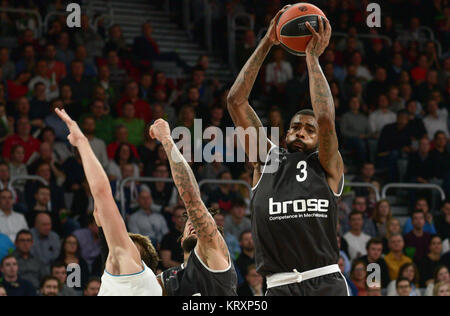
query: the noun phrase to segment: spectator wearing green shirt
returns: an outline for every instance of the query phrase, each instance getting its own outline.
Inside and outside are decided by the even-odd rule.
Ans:
[[[113,140],[114,132],[114,119],[109,115],[107,113],[105,105],[103,101],[99,99],[95,99],[91,105],[91,114],[95,120],[95,136],[104,141],[106,145],[110,144]],[[80,119],[80,126],[83,121],[86,115],[83,115]]]
[[[133,104],[127,101],[123,106],[123,113],[121,118],[115,120],[116,125],[122,125],[128,128],[128,140],[132,145],[138,146],[142,144],[145,127],[145,121],[139,118],[135,118],[135,108]]]

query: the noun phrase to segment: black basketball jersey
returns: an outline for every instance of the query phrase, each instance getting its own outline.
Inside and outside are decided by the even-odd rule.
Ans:
[[[186,266],[183,271],[182,277],[180,283],[180,290],[179,292],[181,296],[191,296],[195,295],[208,296],[237,296],[236,288],[237,286],[237,275],[233,263],[230,261],[230,267],[223,271],[214,271],[208,268],[198,257],[194,249],[191,253]]]
[[[255,258],[258,272],[264,276],[276,273],[291,272],[295,269],[300,272],[306,271],[338,263],[339,254],[336,225],[338,220],[337,198],[328,184],[326,174],[319,161],[318,152],[308,154],[301,152],[291,153],[274,146],[270,153],[260,180],[254,189],[251,205],[252,211],[252,232],[256,249]]]

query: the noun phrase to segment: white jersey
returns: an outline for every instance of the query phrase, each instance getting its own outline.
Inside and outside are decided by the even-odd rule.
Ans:
[[[144,270],[138,273],[127,275],[113,275],[105,271],[102,277],[102,284],[98,296],[162,296],[162,289],[153,271],[146,266],[143,261]]]

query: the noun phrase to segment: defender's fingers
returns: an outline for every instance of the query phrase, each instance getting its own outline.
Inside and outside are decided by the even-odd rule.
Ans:
[[[314,38],[318,38],[319,36],[319,35],[316,31],[311,25],[309,22],[306,22],[305,25],[312,34]]]
[[[319,30],[319,34],[322,35],[323,35],[324,31],[323,19],[322,17],[318,17]]]
[[[72,120],[69,116],[64,110],[60,110],[59,108],[55,108],[55,111],[58,116],[67,124],[71,124]]]

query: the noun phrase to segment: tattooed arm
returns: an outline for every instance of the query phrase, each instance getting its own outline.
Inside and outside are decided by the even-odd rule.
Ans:
[[[167,155],[170,165],[173,179],[180,195],[186,207],[189,219],[187,225],[192,225],[198,238],[196,249],[202,260],[207,264],[209,268],[216,270],[223,270],[229,267],[229,253],[226,244],[217,227],[215,221],[203,203],[198,185],[194,175],[190,167],[176,146],[171,137],[168,123],[162,119],[158,119],[150,128],[150,136],[157,139],[162,143]]]
[[[256,144],[258,150],[260,143],[259,134],[259,129],[262,125],[260,120],[255,112],[250,105],[248,101],[249,96],[260,69],[264,61],[272,46],[280,44],[276,36],[276,24],[279,17],[289,6],[285,6],[272,20],[269,28],[266,34],[240,72],[236,80],[231,88],[227,99],[228,109],[231,117],[235,125],[244,129],[251,127],[256,128],[256,133],[250,135],[250,142],[241,138],[241,144],[245,144],[245,152],[253,163],[259,159],[264,161],[266,157],[256,157],[259,151],[250,151],[250,144]],[[267,149],[270,149],[270,142],[261,139],[261,144],[267,143]],[[262,134],[265,139],[267,139],[266,135]]]
[[[339,189],[339,185],[343,172],[344,166],[342,158],[338,150],[338,141],[335,126],[335,109],[332,95],[327,81],[323,73],[319,63],[319,57],[328,45],[331,34],[331,27],[328,21],[325,19],[325,27],[322,19],[319,19],[319,32],[315,31],[307,21],[306,25],[313,35],[313,37],[309,43],[306,50],[306,58],[308,69],[310,88],[310,92],[313,109],[319,126],[319,159],[322,166],[327,173],[328,177],[328,182],[333,191],[338,193]]]

